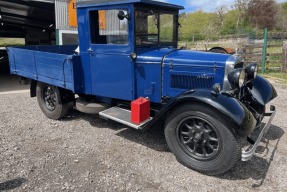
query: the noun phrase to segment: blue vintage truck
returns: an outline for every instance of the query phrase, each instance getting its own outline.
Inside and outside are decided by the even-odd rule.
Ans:
[[[250,160],[264,134],[269,128],[276,111],[274,106],[270,106],[270,111],[266,112],[266,104],[277,96],[275,89],[267,80],[257,75],[257,63],[244,63],[240,57],[226,54],[209,53],[178,49],[178,22],[179,12],[183,7],[166,3],[148,0],[95,0],[79,2],[77,6],[79,45],[79,51],[74,52],[77,46],[43,46],[9,47],[8,51],[11,73],[20,76],[22,80],[30,82],[30,97],[36,97],[41,110],[48,118],[59,119],[66,116],[71,102],[78,111],[89,113],[99,113],[100,117],[116,121],[136,129],[143,130],[150,128],[158,128],[158,122],[163,122],[166,140],[170,149],[181,163],[190,168],[208,175],[220,174],[230,169],[239,158],[244,161]],[[131,113],[130,108],[131,102],[140,97],[148,98],[150,102],[150,118],[138,124],[131,122]],[[261,126],[263,117],[268,117],[267,123]],[[255,138],[251,136],[257,128],[259,133]],[[243,146],[245,142],[249,144]]]

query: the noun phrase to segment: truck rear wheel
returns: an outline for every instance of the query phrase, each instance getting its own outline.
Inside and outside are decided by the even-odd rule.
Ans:
[[[228,127],[232,128],[222,116],[218,112],[207,106],[198,104],[188,105],[182,106],[173,111],[167,118],[165,130],[165,135],[167,143],[170,149],[181,163],[190,168],[208,175],[216,175],[225,172],[231,168],[239,158],[240,152],[240,146],[236,137]]]
[[[37,96],[37,100],[41,110],[44,114],[48,118],[57,120],[60,119],[67,114],[68,110],[68,103],[63,103],[61,99],[61,95],[58,87],[57,87],[43,83],[38,82],[37,85],[36,92]]]

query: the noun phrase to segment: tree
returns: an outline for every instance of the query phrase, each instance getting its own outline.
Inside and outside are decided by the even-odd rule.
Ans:
[[[237,14],[235,15],[236,21],[236,29],[237,29],[242,25],[244,25],[247,17],[248,3],[249,5],[250,0],[236,0],[235,4],[234,5],[235,10],[237,10]]]
[[[237,18],[239,14],[240,14],[238,10],[230,10],[229,12],[225,14],[224,23],[225,24],[221,27],[221,31],[220,29],[222,35],[236,34],[235,33],[237,32],[238,26],[238,22]]]
[[[285,3],[281,3],[281,6],[287,15],[287,2],[283,2]]]
[[[251,0],[248,4],[248,8],[247,13],[248,17],[253,25],[256,29],[260,29],[267,28],[271,30],[275,28],[275,22],[276,24],[275,16],[277,9],[276,2],[273,0]]]
[[[185,40],[192,41],[193,39],[197,40],[201,40],[210,38],[211,39],[218,35],[220,25],[219,24],[217,14],[213,13],[207,13],[200,11],[196,11],[198,12],[190,13],[185,14],[187,15],[181,16],[179,21],[181,25],[179,29],[180,34],[180,38],[181,40]]]
[[[222,27],[224,24],[224,17],[227,12],[228,11],[226,6],[223,5],[217,8],[217,12],[219,16],[221,24]]]
[[[276,22],[276,29],[281,30],[286,30],[287,28],[287,1],[286,3],[282,3],[278,5],[278,10],[275,16]]]

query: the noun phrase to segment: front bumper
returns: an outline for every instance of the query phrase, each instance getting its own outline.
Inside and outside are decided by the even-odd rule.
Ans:
[[[265,133],[268,131],[271,125],[271,123],[276,113],[276,109],[275,106],[271,105],[270,108],[270,112],[264,114],[264,117],[269,117],[269,119],[267,123],[265,125],[261,131],[259,135],[254,143],[254,144],[249,145],[247,148],[242,150],[241,160],[243,161],[247,161],[251,159],[254,154],[256,149]]]

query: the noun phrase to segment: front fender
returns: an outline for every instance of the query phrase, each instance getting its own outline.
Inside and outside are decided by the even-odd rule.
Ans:
[[[160,111],[160,113],[155,116],[154,120],[159,119],[157,118],[162,117],[165,115],[171,110],[180,105],[188,102],[193,103],[197,103],[199,102],[209,106],[215,109],[220,113],[225,116],[227,120],[231,122],[234,126],[236,130],[231,130],[237,133],[241,137],[249,135],[254,129],[256,124],[256,120],[252,114],[241,102],[234,98],[223,94],[215,94],[209,90],[197,90],[195,91],[188,91],[169,101],[165,107]]]
[[[181,95],[177,98],[178,102],[186,100],[192,101],[201,102],[210,106],[214,108],[219,112],[221,113],[233,123],[237,128],[238,129],[234,130],[240,136],[244,136],[248,135],[254,130],[256,123],[256,121],[254,117],[250,111],[239,101],[233,97],[227,95],[221,94],[215,94],[211,91],[207,90],[200,90],[196,91],[193,91],[187,92]]]
[[[265,105],[270,101],[276,97],[277,97],[277,93],[275,89],[272,84],[268,83],[270,82],[264,78],[260,76],[257,76],[253,81],[252,83],[253,87],[252,86],[251,92],[254,98],[260,104],[264,106]]]

